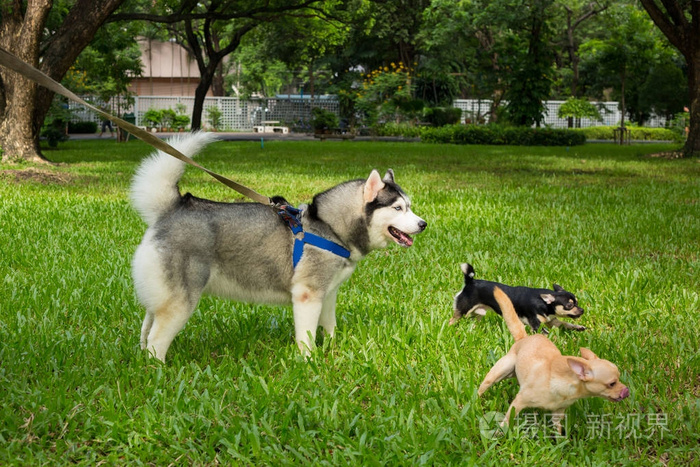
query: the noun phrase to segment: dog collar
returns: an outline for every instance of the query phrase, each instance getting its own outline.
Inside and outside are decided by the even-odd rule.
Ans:
[[[308,244],[327,251],[344,258],[349,258],[351,253],[345,248],[337,243],[319,236],[303,230],[301,219],[302,210],[287,205],[279,206],[278,214],[286,222],[295,237],[293,252],[293,266],[295,269],[303,254],[304,244]]]

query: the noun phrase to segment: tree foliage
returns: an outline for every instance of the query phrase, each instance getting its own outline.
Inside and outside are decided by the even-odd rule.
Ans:
[[[202,122],[202,114],[204,107],[204,100],[216,77],[221,75],[224,59],[237,50],[246,34],[263,24],[277,21],[290,15],[297,15],[301,17],[325,16],[324,2],[317,0],[273,0],[263,3],[252,0],[236,1],[228,0],[180,1],[170,0],[145,4],[136,1],[131,7],[139,7],[131,11],[112,17],[111,21],[141,20],[164,25],[172,36],[191,53],[197,64],[200,75],[200,81],[195,91],[195,98],[191,124],[193,129],[200,129]]]
[[[602,118],[600,112],[597,107],[587,100],[585,99],[576,98],[572,96],[565,103],[561,105],[558,111],[558,116],[561,118],[568,118],[577,119],[578,123],[576,126],[580,128],[580,120],[585,118],[602,121]]]
[[[93,40],[81,53],[74,64],[67,73],[63,81],[64,85],[76,93],[93,95],[105,102],[118,95],[126,95],[131,81],[136,76],[140,76],[142,63],[140,59],[141,53],[135,38],[142,31],[138,24],[108,24],[99,29]]]
[[[195,94],[192,128],[201,127],[204,98],[210,89],[216,96],[236,92],[241,95],[301,92],[308,96],[331,91],[340,97],[345,120],[352,121],[362,113],[379,121],[411,120],[417,113],[416,99],[428,106],[448,106],[456,97],[486,99],[491,103],[490,118],[524,126],[540,125],[544,118],[543,100],[573,97],[585,100],[611,98],[620,100],[624,116],[642,124],[653,112],[672,118],[685,106],[691,107],[688,149],[700,150],[700,92],[698,88],[700,3],[687,0],[640,0],[617,0],[278,0],[263,2],[252,0],[110,0],[102,3],[83,0],[39,0],[30,3],[18,0],[1,3],[3,28],[0,45],[7,44],[26,18],[36,18],[42,32],[30,47],[40,51],[29,60],[47,69],[61,63],[52,73],[61,78],[72,65],[66,82],[102,96],[122,92],[136,52],[132,42],[134,21],[142,25],[140,34],[150,38],[174,39],[191,52],[202,77]],[[74,26],[77,8],[83,13],[101,12],[98,21],[111,21],[73,65],[77,54],[57,55],[56,43],[72,51],[66,44],[79,36]],[[401,63],[412,71],[400,88],[379,91],[381,78],[368,89],[361,89],[366,74],[392,66]],[[33,91],[40,110],[32,115],[29,134],[36,135],[48,107],[44,90]],[[25,89],[2,76],[4,90]],[[83,27],[93,35],[100,24],[86,21]],[[0,141],[12,145],[4,134],[0,121]],[[84,48],[90,42],[81,38],[75,43]],[[20,101],[34,101],[28,93]],[[111,14],[120,3],[125,5],[115,14]],[[483,121],[482,114],[469,119]]]

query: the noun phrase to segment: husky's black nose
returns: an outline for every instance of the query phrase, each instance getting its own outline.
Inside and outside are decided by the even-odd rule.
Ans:
[[[424,231],[427,226],[427,222],[423,220],[421,220],[418,224],[418,226],[421,232]]]

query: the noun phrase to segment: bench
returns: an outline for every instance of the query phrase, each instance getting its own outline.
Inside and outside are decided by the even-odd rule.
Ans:
[[[278,121],[263,121],[261,126],[254,126],[254,132],[259,133],[280,133],[285,134],[289,133],[289,128],[285,126],[280,126]]]

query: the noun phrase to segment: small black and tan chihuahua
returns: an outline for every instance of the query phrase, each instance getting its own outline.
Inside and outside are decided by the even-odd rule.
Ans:
[[[474,269],[470,264],[464,263],[461,267],[465,283],[463,288],[454,298],[454,314],[449,324],[453,325],[463,317],[476,315],[481,318],[489,309],[502,316],[501,308],[494,297],[494,288],[499,287],[511,301],[520,320],[537,332],[541,324],[551,327],[561,327],[582,332],[586,327],[557,320],[558,317],[579,318],[585,311],[579,306],[576,297],[557,284],[553,285],[554,290],[525,287],[521,286],[513,287],[490,281],[474,279]]]

